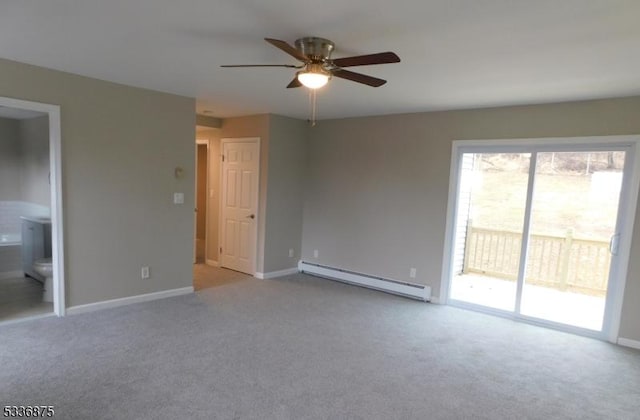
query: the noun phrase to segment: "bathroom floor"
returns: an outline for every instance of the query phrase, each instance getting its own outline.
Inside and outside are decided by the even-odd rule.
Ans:
[[[15,277],[17,278],[4,279],[0,280],[0,322],[10,320],[26,317],[45,314],[53,312],[53,306],[51,302],[42,302],[43,284],[29,277]]]

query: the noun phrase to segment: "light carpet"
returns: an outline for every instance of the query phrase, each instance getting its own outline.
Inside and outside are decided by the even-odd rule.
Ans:
[[[236,282],[182,296],[62,318],[39,319],[0,327],[0,404],[54,405],[57,418],[64,419],[604,419],[636,419],[640,417],[640,352],[603,342],[450,307],[428,304],[305,275],[296,275],[277,279]]]

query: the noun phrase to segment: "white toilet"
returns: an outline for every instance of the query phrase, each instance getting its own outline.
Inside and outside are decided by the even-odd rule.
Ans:
[[[52,258],[43,258],[35,261],[33,268],[39,274],[45,277],[44,288],[43,301],[48,302],[53,302],[53,277]]]

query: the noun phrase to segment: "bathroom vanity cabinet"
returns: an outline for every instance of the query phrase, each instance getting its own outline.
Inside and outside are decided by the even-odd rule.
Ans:
[[[42,258],[51,257],[52,253],[51,244],[52,244],[51,235],[51,224],[49,219],[42,219],[22,217],[22,260],[23,270],[26,275],[42,282],[45,280],[40,274],[36,273],[33,267],[35,261]]]

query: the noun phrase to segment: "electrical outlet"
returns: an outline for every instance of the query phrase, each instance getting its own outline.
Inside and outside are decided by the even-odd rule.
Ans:
[[[318,250],[317,249],[313,251],[313,256],[314,258],[318,258],[319,254]]]
[[[289,258],[293,258],[295,254],[294,253],[294,249],[289,249],[289,250],[288,254]]]
[[[147,266],[143,266],[141,269],[141,278],[144,279],[148,279],[150,276],[150,268]]]
[[[417,271],[416,268],[411,268],[410,271],[409,277],[412,278],[416,278]]]

